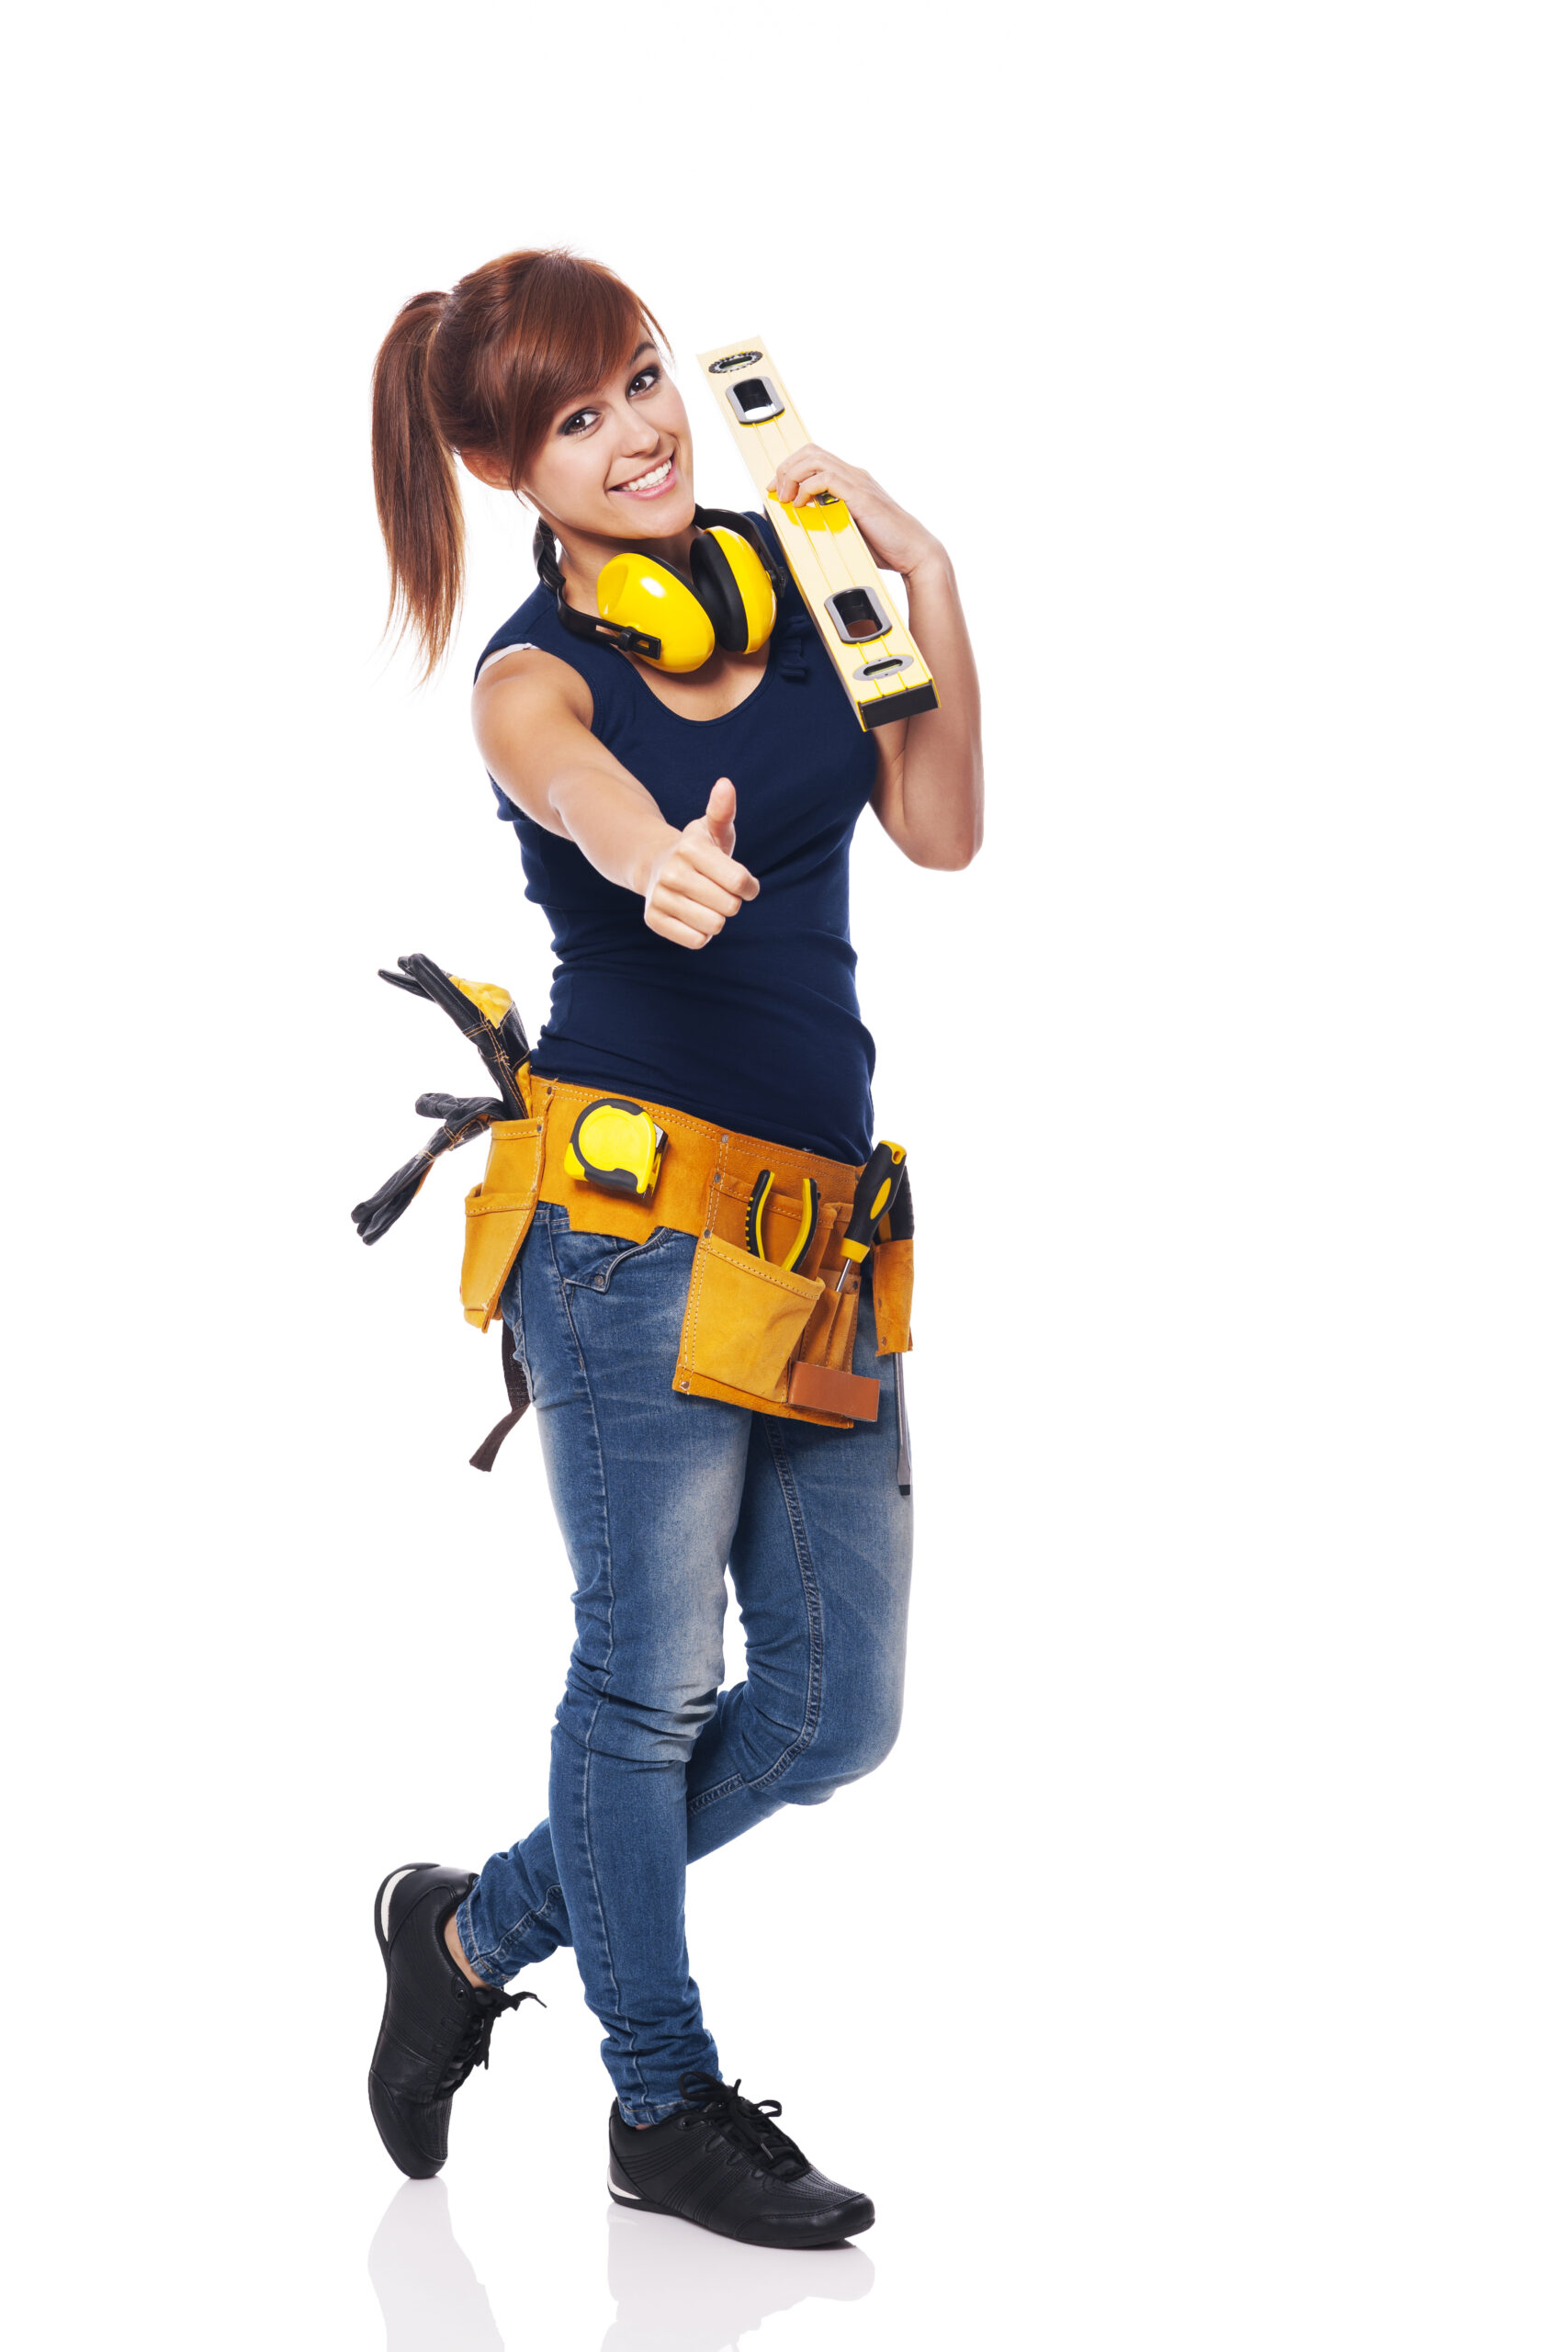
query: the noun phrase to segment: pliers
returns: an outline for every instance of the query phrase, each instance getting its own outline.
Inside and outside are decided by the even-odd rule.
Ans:
[[[776,1261],[783,1271],[793,1271],[808,1250],[815,1234],[820,1205],[820,1190],[811,1177],[805,1177],[802,1183],[801,1216],[796,1234],[782,1259]],[[750,1253],[767,1262],[767,1253],[762,1236],[762,1214],[773,1185],[773,1170],[763,1168],[757,1177],[748,1204],[746,1222],[747,1247]]]

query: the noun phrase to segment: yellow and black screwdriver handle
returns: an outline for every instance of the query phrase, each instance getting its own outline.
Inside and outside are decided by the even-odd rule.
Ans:
[[[815,1234],[820,1204],[820,1192],[814,1180],[807,1176],[803,1179],[800,1219],[795,1237],[778,1263],[784,1271],[793,1271],[810,1246]],[[766,1261],[767,1254],[762,1233],[762,1214],[774,1185],[772,1170],[761,1170],[749,1198],[746,1225],[748,1252]]]
[[[840,1245],[845,1261],[835,1288],[841,1293],[852,1265],[863,1264],[871,1249],[878,1225],[893,1207],[904,1182],[908,1159],[903,1146],[880,1140],[857,1182],[850,1218]]]

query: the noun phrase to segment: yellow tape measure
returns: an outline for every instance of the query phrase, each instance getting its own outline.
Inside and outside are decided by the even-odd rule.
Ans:
[[[638,1103],[619,1098],[602,1098],[587,1105],[578,1116],[563,1159],[569,1175],[604,1189],[643,1198],[652,1192],[657,1182],[668,1135]]]

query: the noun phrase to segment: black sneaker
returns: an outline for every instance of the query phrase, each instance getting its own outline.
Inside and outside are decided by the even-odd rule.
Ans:
[[[510,1995],[472,1985],[457,1967],[444,1941],[445,1923],[476,1881],[473,1873],[418,1863],[391,1872],[377,1893],[374,1923],[388,1978],[386,2003],[368,2078],[373,2118],[392,2161],[410,2177],[427,2178],[437,2173],[446,2158],[448,2120],[452,2098],[477,2064],[487,2067],[490,2039],[496,2016],[537,1995]]]
[[[739,2080],[731,2086],[704,2073],[686,2073],[678,2086],[688,2105],[653,2127],[639,2130],[626,2123],[616,2104],[611,2110],[608,2190],[619,2205],[677,2217],[747,2244],[792,2249],[837,2245],[872,2226],[875,2217],[872,2199],[825,2178],[777,2124],[778,2101],[755,2103],[740,2098]]]

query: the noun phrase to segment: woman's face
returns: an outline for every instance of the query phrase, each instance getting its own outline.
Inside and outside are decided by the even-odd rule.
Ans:
[[[645,341],[619,371],[588,396],[559,411],[528,469],[523,492],[552,526],[616,542],[671,537],[692,524],[694,505],[690,426],[683,402],[653,343]]]

